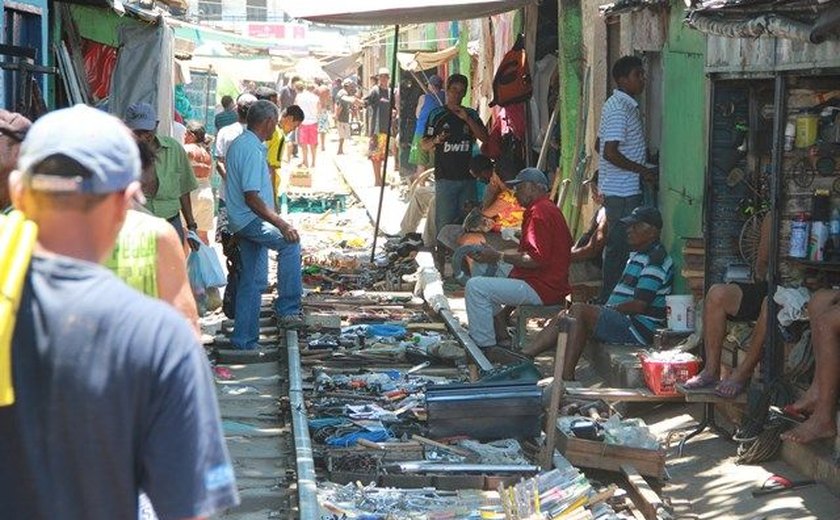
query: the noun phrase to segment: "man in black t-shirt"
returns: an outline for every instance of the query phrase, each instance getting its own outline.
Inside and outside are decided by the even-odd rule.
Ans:
[[[477,112],[474,109],[460,105],[468,89],[468,79],[460,74],[453,74],[447,80],[445,105],[436,109],[430,114],[421,144],[422,148],[427,151],[435,150],[435,212],[436,228],[441,229],[448,224],[457,223],[467,202],[476,200],[475,179],[470,175],[469,166],[476,140],[486,141],[488,137],[487,131]]]
[[[383,161],[387,153],[386,144],[391,114],[390,83],[390,73],[387,68],[383,67],[378,70],[378,83],[370,91],[364,99],[365,106],[369,107],[371,111],[369,134],[370,139],[368,155],[371,161],[374,173],[375,186],[381,186],[384,181],[384,176],[381,170]]]

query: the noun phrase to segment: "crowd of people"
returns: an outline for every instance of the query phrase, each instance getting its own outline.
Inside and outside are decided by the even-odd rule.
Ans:
[[[33,124],[22,115],[0,110],[0,208],[19,211],[38,226],[37,246],[24,284],[12,344],[15,404],[0,408],[0,452],[5,463],[0,471],[0,494],[10,516],[24,518],[74,517],[119,518],[136,516],[139,494],[147,496],[160,516],[178,518],[204,517],[238,502],[207,359],[198,342],[198,309],[186,273],[186,253],[211,243],[214,220],[229,259],[229,309],[234,318],[233,347],[244,350],[258,349],[260,294],[268,288],[268,250],[277,252],[275,318],[284,329],[303,325],[300,233],[280,214],[278,169],[299,147],[303,166],[313,168],[333,118],[338,132],[338,154],[342,154],[360,110],[370,110],[368,152],[377,185],[382,183],[386,136],[393,125],[390,73],[382,68],[366,97],[353,77],[333,85],[293,78],[279,91],[264,87],[222,98],[214,143],[201,123],[187,122],[183,141],[160,132],[156,110],[147,103],[131,104],[121,120],[85,105],[53,111]],[[510,171],[510,166],[475,151],[491,137],[476,110],[463,104],[469,81],[464,75],[431,76],[417,107],[411,158],[418,181],[402,231],[411,234],[427,211],[426,245],[452,254],[454,272],[463,272],[470,338],[482,349],[505,344],[509,313],[519,305],[564,305],[576,284],[600,284],[600,295],[592,302],[576,302],[556,315],[523,351],[533,357],[554,346],[562,325],[570,331],[562,378],[572,381],[579,358],[591,338],[607,343],[650,345],[656,330],[666,325],[665,297],[671,293],[675,266],[660,239],[664,221],[658,209],[644,200],[645,186],[656,182],[657,168],[648,163],[643,125],[636,100],[645,87],[645,71],[638,57],[617,60],[612,72],[617,88],[604,105],[598,137],[599,170],[585,181],[596,207],[588,228],[575,243],[563,214],[550,197],[551,179],[537,167]],[[713,387],[722,398],[740,394],[760,359],[767,328],[767,275],[770,219],[764,221],[753,284],[714,284],[704,301],[705,369],[683,385],[686,391]],[[803,421],[784,437],[802,443],[834,436],[840,365],[840,291],[820,291],[809,303],[817,373],[805,396],[785,409]],[[720,355],[726,321],[757,321],[748,357],[726,379],[720,380]],[[217,201],[211,181],[214,172],[222,179]],[[434,187],[422,186],[423,176],[434,174]]]

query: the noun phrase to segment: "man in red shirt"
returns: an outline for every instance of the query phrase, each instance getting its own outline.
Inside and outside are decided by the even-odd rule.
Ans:
[[[467,281],[465,297],[470,336],[480,348],[495,346],[494,317],[504,305],[550,305],[560,303],[570,292],[568,278],[572,238],[566,222],[561,212],[548,197],[549,183],[544,173],[535,168],[525,168],[508,185],[514,187],[517,200],[525,210],[522,227],[522,237],[517,251],[498,251],[488,246],[472,256],[474,260],[483,263],[505,262],[514,266],[507,278],[475,277]]]

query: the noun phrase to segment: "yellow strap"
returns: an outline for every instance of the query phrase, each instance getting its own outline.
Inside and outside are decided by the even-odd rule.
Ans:
[[[13,385],[11,363],[11,344],[25,279],[37,237],[37,227],[33,222],[25,220],[24,215],[16,210],[7,215],[0,217],[0,296],[0,357],[0,406],[8,406],[13,404],[15,399]]]

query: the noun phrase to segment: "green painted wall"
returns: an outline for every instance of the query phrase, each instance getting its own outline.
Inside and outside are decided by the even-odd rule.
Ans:
[[[583,75],[583,37],[581,0],[560,0],[558,29],[560,46],[559,53],[559,74],[562,79],[559,103],[560,132],[562,136],[560,152],[560,165],[562,178],[571,178],[574,173],[577,160],[576,146],[579,129]],[[574,222],[580,207],[571,205],[572,197],[568,197],[563,210],[568,222]]]
[[[700,33],[686,28],[683,23],[684,16],[682,0],[676,0],[672,5],[670,16],[667,42],[663,50],[663,105],[662,138],[660,158],[660,180],[659,203],[665,225],[662,233],[663,241],[678,268],[682,269],[682,249],[684,242],[681,237],[702,237],[702,214],[704,190],[704,178],[707,160],[706,136],[707,132],[707,80],[704,70],[705,37]],[[678,271],[676,279],[675,293],[688,293],[685,281]]]
[[[144,23],[130,17],[117,15],[112,9],[108,9],[79,5],[71,5],[71,12],[80,34],[84,38],[114,47],[118,47],[118,29],[124,25],[134,25]]]

